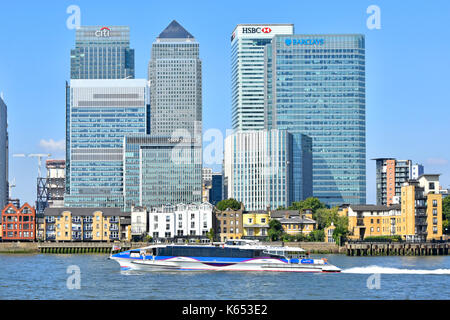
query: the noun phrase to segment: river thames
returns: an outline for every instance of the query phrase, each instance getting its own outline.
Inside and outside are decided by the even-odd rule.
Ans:
[[[333,300],[374,299],[397,300],[422,299],[428,300],[450,299],[450,256],[405,257],[401,256],[373,257],[350,257],[343,255],[320,255],[343,270],[341,273],[332,274],[257,272],[149,272],[121,271],[118,263],[107,259],[108,255],[75,255],[41,254],[29,255],[13,254],[5,255],[1,254],[0,259],[0,299],[51,300],[73,299],[94,300],[138,299],[155,300],[227,300],[231,299],[254,300],[303,300],[307,299],[320,300]],[[73,279],[79,270],[79,277]]]

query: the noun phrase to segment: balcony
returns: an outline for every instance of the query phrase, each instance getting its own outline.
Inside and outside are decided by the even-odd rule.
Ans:
[[[118,226],[114,225],[111,225],[109,229],[111,231],[118,231],[119,230]]]
[[[119,223],[119,219],[116,217],[111,217],[109,221],[111,223]]]

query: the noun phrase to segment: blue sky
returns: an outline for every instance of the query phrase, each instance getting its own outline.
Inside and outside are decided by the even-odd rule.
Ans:
[[[375,163],[369,159],[380,157],[392,157],[411,160],[424,164],[426,173],[441,173],[441,185],[450,187],[449,108],[450,40],[448,24],[450,17],[450,1],[444,1],[404,1],[357,0],[337,1],[303,1],[299,0],[273,1],[262,0],[254,1],[173,0],[169,2],[149,0],[143,1],[14,1],[2,2],[0,13],[0,88],[7,102],[10,142],[10,180],[15,177],[17,186],[12,192],[14,197],[34,204],[36,191],[37,159],[11,157],[15,153],[51,153],[54,158],[64,159],[63,144],[65,137],[65,82],[70,76],[70,50],[74,45],[75,32],[66,28],[67,6],[76,5],[81,8],[81,25],[129,25],[131,29],[131,47],[135,49],[136,78],[146,78],[151,45],[160,32],[174,19],[184,26],[200,42],[200,54],[203,61],[203,130],[217,128],[223,132],[231,127],[230,48],[230,36],[237,23],[294,23],[296,33],[362,33],[366,35],[367,203],[375,203]],[[365,24],[369,16],[365,11],[369,5],[377,5],[381,10],[381,29],[369,30]]]

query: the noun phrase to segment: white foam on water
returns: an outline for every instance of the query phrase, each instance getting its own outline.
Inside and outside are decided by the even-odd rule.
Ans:
[[[431,270],[421,269],[405,269],[389,267],[384,267],[373,265],[372,266],[360,267],[356,267],[342,270],[341,273],[365,274],[436,274],[441,275],[446,274],[450,275],[450,269],[435,269]]]

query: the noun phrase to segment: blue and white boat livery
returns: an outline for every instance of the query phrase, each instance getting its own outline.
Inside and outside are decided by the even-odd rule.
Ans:
[[[324,259],[312,259],[302,248],[285,247],[261,246],[252,241],[240,240],[229,240],[225,244],[215,245],[190,245],[168,244],[159,244],[112,254],[109,259],[117,261],[123,270],[158,271],[186,271],[190,270],[217,271],[264,271],[287,272],[340,272],[341,270]]]

